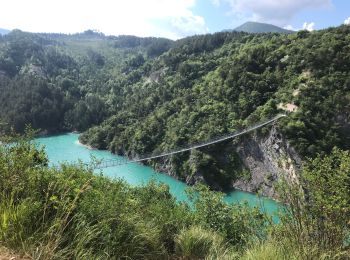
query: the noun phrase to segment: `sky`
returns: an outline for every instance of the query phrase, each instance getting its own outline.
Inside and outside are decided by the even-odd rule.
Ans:
[[[296,30],[306,29],[310,31],[345,24],[350,24],[350,0],[345,0],[0,0],[0,28],[9,29],[19,29],[25,31],[36,32],[76,33],[91,29],[96,30],[108,35],[118,35],[125,34],[130,35],[164,37],[172,39],[178,39],[189,35],[211,33],[228,29],[232,29],[247,21],[253,21],[270,23],[285,28]]]

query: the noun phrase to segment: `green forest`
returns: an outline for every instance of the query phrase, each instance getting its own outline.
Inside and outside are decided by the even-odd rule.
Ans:
[[[318,154],[328,154],[334,146],[345,150],[350,148],[350,26],[342,26],[314,32],[302,31],[292,34],[251,34],[240,32],[225,32],[189,37],[175,41],[159,38],[140,38],[133,36],[107,36],[90,30],[83,33],[70,35],[58,34],[33,34],[16,30],[0,38],[0,119],[6,132],[23,132],[27,124],[48,134],[74,130],[82,132],[81,141],[86,144],[132,158],[142,155],[159,153],[233,132],[282,112],[290,115],[277,123],[277,127],[302,158],[314,157]],[[169,160],[177,177],[183,180],[199,171],[203,173],[206,182],[226,189],[230,181],[242,175],[239,159],[234,154],[223,163],[220,159],[230,143],[223,143],[193,152],[172,156]],[[150,163],[156,167],[165,162],[155,161]],[[261,135],[267,132],[262,129]]]

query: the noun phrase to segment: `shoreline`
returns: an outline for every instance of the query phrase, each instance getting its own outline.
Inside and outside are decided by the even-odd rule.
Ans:
[[[263,199],[267,199],[279,204],[283,205],[283,203],[277,199],[272,197],[266,196],[257,192],[252,192],[247,190],[231,187],[231,189],[223,191],[213,191],[216,192],[220,192],[226,195],[225,196],[225,197],[235,191],[240,192],[246,193],[258,197],[258,200]],[[181,180],[178,176],[174,176],[165,171],[155,168],[157,167],[152,167],[151,165],[140,163],[143,165],[141,166],[149,167],[158,174],[165,175],[186,185],[190,187],[192,187],[195,185],[191,184],[190,184],[185,181]],[[82,144],[78,139],[76,142],[77,144],[86,148],[90,150],[107,151],[109,150],[101,150],[93,147],[89,145]],[[117,155],[119,156],[126,157],[123,155]]]
[[[84,144],[79,141],[81,140],[77,140],[75,143],[80,146],[84,147],[90,150],[99,150],[89,145]]]
[[[247,193],[256,196],[260,198],[268,199],[272,201],[277,203],[281,203],[280,201],[272,197],[261,195],[263,194],[256,193],[242,189],[231,187],[231,189],[224,191],[218,191],[224,193],[226,196],[231,193],[235,191]],[[157,173],[160,174],[165,175],[184,184],[190,186],[194,186],[184,181],[179,179],[178,176],[174,176],[165,171],[158,169],[147,164],[142,164],[143,166],[148,167],[149,167]],[[92,150],[105,151],[93,147],[93,146],[81,143],[79,139],[73,143],[77,144],[75,145],[81,146],[87,149]],[[79,132],[68,132],[66,133],[62,133],[65,134],[76,134]],[[57,134],[55,134],[50,136],[54,136]],[[51,135],[45,136],[47,137]]]

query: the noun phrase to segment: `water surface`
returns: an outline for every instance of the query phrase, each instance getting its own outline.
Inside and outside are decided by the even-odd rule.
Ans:
[[[94,150],[89,149],[78,142],[79,135],[74,133],[38,138],[35,141],[40,145],[44,146],[51,165],[56,165],[62,162],[74,163],[79,161],[86,162],[90,162],[93,157],[100,160],[103,159],[113,159],[118,157],[108,151]],[[120,166],[112,167],[101,170],[96,170],[96,173],[101,173],[105,176],[113,178],[121,178],[131,185],[142,185],[147,183],[151,180],[155,180],[166,184],[169,186],[171,194],[179,201],[189,202],[187,195],[186,197],[185,189],[189,186],[184,183],[173,178],[165,174],[158,173],[151,168],[137,163],[128,163],[130,164]],[[267,198],[260,197],[254,194],[240,191],[233,191],[225,195],[225,201],[229,203],[246,202],[252,206],[258,206],[264,211],[272,215],[276,213],[280,205],[274,201]]]

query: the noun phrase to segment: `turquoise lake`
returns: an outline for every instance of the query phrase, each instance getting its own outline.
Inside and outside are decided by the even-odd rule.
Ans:
[[[71,163],[80,161],[85,162],[90,162],[93,157],[100,160],[103,159],[112,159],[118,157],[108,151],[94,150],[89,149],[79,143],[78,140],[79,134],[70,133],[60,135],[45,137],[41,137],[36,139],[37,144],[44,146],[51,165],[56,165],[62,162],[66,162]],[[143,185],[151,180],[155,180],[164,183],[168,185],[173,196],[175,196],[178,201],[188,202],[189,201],[184,190],[189,186],[184,183],[173,178],[167,175],[156,172],[151,168],[137,163],[130,163],[120,166],[107,168],[102,170],[96,170],[97,174],[102,173],[104,176],[112,178],[121,178],[131,185]],[[227,203],[247,202],[250,206],[258,206],[264,211],[274,216],[277,212],[281,205],[270,199],[262,197],[249,193],[236,190],[226,194],[225,199]]]

